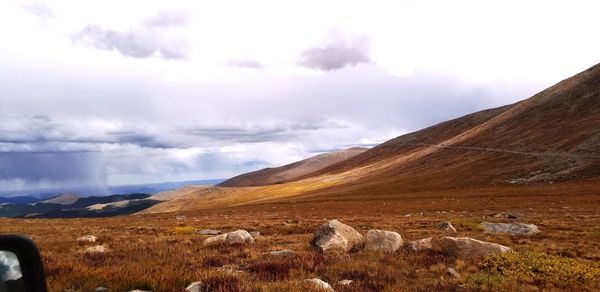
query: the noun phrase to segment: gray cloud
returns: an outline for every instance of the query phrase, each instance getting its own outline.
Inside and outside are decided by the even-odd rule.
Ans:
[[[235,59],[227,62],[226,65],[230,67],[247,68],[256,69],[260,69],[264,68],[264,65],[255,60],[247,59]]]
[[[341,35],[338,33],[332,33],[326,40],[324,45],[308,49],[303,52],[298,63],[300,66],[323,71],[329,71],[341,69],[348,66],[354,66],[360,64],[371,63],[368,50],[368,39],[364,37],[352,37]]]
[[[118,31],[101,27],[97,25],[89,25],[71,36],[72,41],[91,47],[102,50],[115,50],[126,56],[137,58],[146,58],[154,56],[158,54],[164,59],[187,59],[189,46],[185,40],[171,37],[168,29],[171,27],[180,27],[188,24],[188,15],[182,12],[162,12],[156,16],[143,21],[140,27],[134,28],[128,31]]]

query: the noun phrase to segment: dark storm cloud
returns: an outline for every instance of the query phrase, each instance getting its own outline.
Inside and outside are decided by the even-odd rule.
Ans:
[[[70,181],[80,183],[83,185],[100,185],[106,183],[106,169],[102,166],[102,155],[91,153],[0,153],[0,180],[8,181],[16,179],[20,179],[31,183]]]
[[[188,21],[188,15],[182,12],[162,12],[156,16],[148,19],[142,22],[141,26],[125,31],[118,31],[101,27],[97,25],[88,25],[80,31],[72,35],[71,39],[75,42],[91,47],[102,50],[115,50],[126,56],[137,58],[147,58],[159,53],[163,59],[188,59],[188,45],[186,40],[169,37],[166,30],[172,27],[178,27],[186,25]]]
[[[262,64],[255,60],[245,59],[234,59],[236,60],[231,60],[226,63],[227,66],[232,67],[244,68],[259,69],[263,69],[264,67]]]
[[[354,66],[360,64],[371,63],[368,50],[368,39],[360,37],[348,38],[350,37],[339,37],[333,33],[326,41],[324,45],[308,49],[303,52],[298,63],[300,66],[323,71],[329,71],[341,69],[348,66]]]
[[[346,127],[345,125],[330,121],[322,121],[318,122],[294,123],[269,126],[239,127],[202,127],[188,128],[184,130],[187,135],[199,136],[221,141],[225,142],[252,143],[289,140],[302,135],[308,131],[316,131],[324,129],[341,129]]]

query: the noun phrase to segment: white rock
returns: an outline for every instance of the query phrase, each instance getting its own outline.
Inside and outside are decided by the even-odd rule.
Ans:
[[[519,236],[527,236],[536,234],[540,232],[537,226],[533,224],[517,223],[496,223],[484,222],[479,225],[484,229],[484,232],[488,233],[503,234],[507,234]]]
[[[366,243],[365,248],[371,251],[392,253],[398,251],[402,245],[403,241],[401,235],[396,232],[390,231],[385,231],[372,229],[367,232]]]
[[[361,234],[351,227],[342,223],[337,220],[332,220],[322,225],[315,231],[313,239],[311,243],[322,252],[327,252],[331,251],[338,252],[344,252],[354,251],[364,247],[365,242],[364,238]]]
[[[448,255],[452,255],[464,258],[476,258],[494,254],[500,254],[513,250],[510,248],[499,244],[482,241],[467,237],[442,237],[433,239],[432,242],[433,249]]]
[[[79,242],[95,242],[97,241],[97,237],[92,235],[84,235],[86,236],[82,236],[76,239]]]
[[[200,281],[198,281],[190,284],[185,290],[187,292],[203,292],[208,291],[208,289],[207,285]]]
[[[226,234],[222,234],[205,239],[203,243],[204,246],[212,246],[222,244],[226,242],[227,234],[225,233]]]
[[[338,282],[338,284],[342,286],[348,286],[350,285],[355,281],[351,280],[345,279]]]
[[[87,253],[104,253],[110,251],[106,246],[102,245],[96,245],[98,246],[89,247],[84,250]]]
[[[291,250],[287,249],[284,250],[272,251],[264,254],[267,256],[274,257],[287,257],[295,255],[293,254],[295,253]]]
[[[304,281],[307,283],[309,283],[317,288],[321,290],[328,291],[334,291],[330,284],[318,278],[314,278],[312,279],[308,279]]]
[[[414,251],[418,251],[432,249],[432,243],[431,245],[432,237],[427,237],[429,238],[425,238],[409,242],[408,245],[408,249]]]
[[[453,268],[449,267],[448,269],[447,267],[446,273],[451,276],[457,279],[461,278],[460,277],[460,274]]]

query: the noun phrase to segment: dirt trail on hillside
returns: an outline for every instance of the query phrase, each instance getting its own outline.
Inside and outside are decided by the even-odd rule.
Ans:
[[[526,152],[522,151],[501,149],[493,148],[473,147],[467,146],[449,146],[441,144],[415,143],[402,143],[402,145],[413,146],[427,146],[442,149],[459,149],[477,151],[482,151],[502,153],[506,153],[522,155],[537,156],[567,157],[572,158],[585,158],[600,159],[600,155],[573,154],[571,153],[549,152]]]

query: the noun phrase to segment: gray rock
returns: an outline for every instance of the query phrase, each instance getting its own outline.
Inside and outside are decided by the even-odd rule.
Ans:
[[[206,229],[199,231],[200,236],[201,235],[208,235],[215,236],[221,234],[222,232],[218,230]]]
[[[225,233],[226,234],[222,234],[205,239],[203,243],[204,246],[211,246],[223,244],[226,242],[227,234]]]
[[[519,219],[519,217],[518,216],[511,213],[501,212],[502,213],[498,213],[491,216],[495,218],[512,219]]]
[[[352,251],[355,251],[364,247],[365,242],[364,238],[361,234],[351,227],[342,223],[337,220],[332,220],[322,225],[315,231],[313,239],[311,243],[322,252],[340,252],[344,253]]]
[[[408,249],[412,251],[418,251],[432,249],[432,242],[431,244],[432,238],[430,237],[426,238],[425,238],[409,242],[407,246]]]
[[[101,287],[98,287],[93,291],[98,292],[107,292],[108,290],[108,288],[100,286]]]
[[[254,238],[256,238],[262,235],[261,234],[259,231],[252,231],[248,233],[250,233],[250,235]]]
[[[527,236],[536,234],[540,232],[537,226],[533,224],[517,223],[496,223],[484,222],[479,225],[485,230],[483,231],[487,233],[504,234],[508,234],[518,236]]]
[[[443,230],[450,232],[451,232],[455,233],[456,231],[455,227],[448,221],[444,221],[437,224],[437,228]]]
[[[236,244],[243,244],[254,243],[254,238],[245,230],[238,230],[231,232],[227,233],[226,238],[225,240],[227,244],[231,245]]]
[[[489,255],[505,253],[513,250],[508,247],[499,244],[482,241],[467,237],[442,237],[440,238],[436,238],[431,241],[433,249],[447,255],[451,255],[464,258],[480,258]]]
[[[400,249],[403,243],[401,235],[396,232],[390,231],[385,231],[372,229],[367,232],[366,243],[365,248],[370,251],[383,252],[391,253],[395,252]]]
[[[334,291],[330,284],[318,278],[314,278],[312,279],[308,279],[304,281],[307,283],[308,283],[318,289],[326,291]]]
[[[354,281],[353,280],[345,279],[340,281],[339,280],[338,285],[344,286],[347,286],[351,285]]]
[[[190,284],[185,290],[187,292],[204,292],[209,291],[208,286],[202,282],[201,281],[197,281]]]

